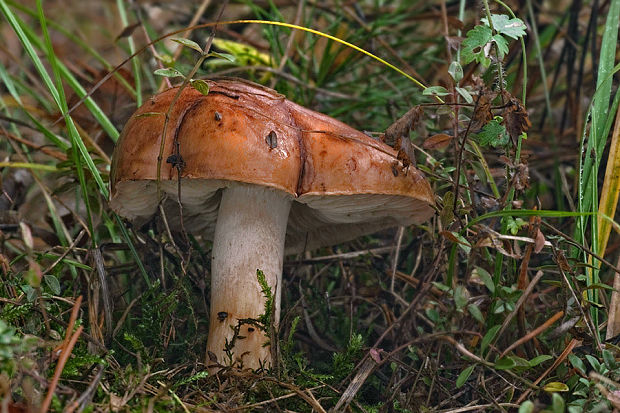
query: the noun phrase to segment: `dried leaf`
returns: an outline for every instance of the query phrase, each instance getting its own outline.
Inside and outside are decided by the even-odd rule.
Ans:
[[[517,165],[517,169],[516,173],[513,177],[513,181],[515,189],[519,190],[523,190],[529,187],[529,167],[525,164],[521,163]]]
[[[514,167],[514,165],[512,161],[506,156],[504,155],[500,155],[498,159],[503,163],[508,166],[513,167]]]
[[[381,358],[380,356],[379,349],[373,348],[371,348],[369,352],[370,355],[373,360],[378,364],[381,362]]]
[[[411,163],[411,158],[409,154],[403,149],[402,148],[398,150],[397,157],[398,160],[401,161],[403,168],[407,168]]]
[[[485,209],[489,209],[498,207],[499,203],[497,199],[483,196],[480,199],[480,205]]]
[[[398,151],[397,155],[397,159],[400,160],[404,168],[407,168],[410,164],[415,163],[415,150],[411,141],[408,137],[403,137],[398,139],[394,148]]]
[[[462,248],[468,255],[471,250],[471,245],[464,237],[457,233],[452,231],[442,231],[439,233],[447,239],[457,244],[461,248]]]
[[[464,24],[463,21],[462,21],[457,18],[452,16],[448,16],[448,23],[449,27],[461,30],[464,28]]]
[[[32,233],[29,226],[25,223],[24,222],[20,222],[20,226],[22,237],[22,239],[28,251],[31,252],[33,248],[34,243],[33,240]]]
[[[562,271],[570,272],[571,271],[571,267],[566,257],[562,251],[561,250],[557,250],[555,256],[554,255],[554,260],[558,266],[559,266]]]
[[[445,39],[448,46],[453,50],[458,50],[458,49],[461,45],[464,38],[463,37],[451,36],[444,36],[444,40]]]
[[[396,145],[398,138],[406,138],[408,139],[410,131],[415,127],[423,112],[422,108],[419,106],[415,106],[407,112],[401,117],[386,129],[385,133],[380,140],[393,147]]]
[[[454,218],[454,192],[448,191],[443,197],[443,207],[440,213],[440,220],[444,228],[448,226],[449,224],[453,222]]]
[[[422,146],[424,149],[433,150],[442,149],[448,146],[453,138],[453,136],[441,133],[432,136],[425,140]]]
[[[536,253],[540,253],[544,247],[545,245],[545,238],[540,229],[537,229],[537,230],[535,238],[535,245],[534,252]]]
[[[527,112],[519,100],[514,97],[508,92],[504,90],[503,96],[508,103],[502,114],[502,115],[506,129],[513,140],[516,140],[519,135],[528,131],[531,125]]]
[[[496,94],[485,88],[480,91],[480,95],[477,99],[476,104],[476,109],[473,115],[470,130],[475,133],[494,118],[493,114],[491,110],[491,105],[493,100],[496,96]]]
[[[121,31],[121,33],[115,38],[115,42],[119,40],[120,39],[125,38],[131,36],[131,35],[136,28],[140,26],[141,23],[142,22],[138,21],[126,27]]]

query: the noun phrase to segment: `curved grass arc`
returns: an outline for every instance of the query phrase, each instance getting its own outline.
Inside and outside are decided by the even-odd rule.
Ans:
[[[376,60],[405,77],[424,90],[428,88],[423,83],[396,66],[364,49],[349,42],[319,31],[302,26],[283,22],[264,20],[257,20],[250,19],[246,20],[237,20],[217,22],[211,22],[192,26],[170,32],[151,41],[140,48],[112,69],[109,73],[104,76],[89,90],[87,94],[71,107],[68,112],[69,115],[78,107],[115,73],[128,62],[151,46],[161,41],[170,37],[187,31],[220,25],[241,24],[261,24],[278,26],[290,28],[308,32],[337,42],[351,48]],[[439,103],[445,103],[440,97],[434,96]],[[63,118],[58,118],[54,124],[60,122]]]
[[[266,20],[258,20],[250,19],[248,20],[242,20],[221,22],[220,24],[237,24],[241,23],[248,24],[264,24],[285,27],[303,31],[332,40],[355,50],[376,60],[410,80],[424,90],[428,87],[421,82],[394,65],[364,49],[351,43],[334,36],[306,27],[288,23]]]

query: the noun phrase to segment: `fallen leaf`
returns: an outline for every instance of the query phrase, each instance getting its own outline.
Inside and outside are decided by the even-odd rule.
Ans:
[[[386,129],[385,133],[381,138],[383,142],[393,147],[396,145],[399,138],[406,138],[408,139],[410,131],[414,128],[423,112],[422,108],[419,106],[415,106],[407,112]]]
[[[535,253],[539,253],[544,248],[545,244],[545,238],[540,229],[537,229],[536,235],[535,238],[535,246],[534,251]]]
[[[139,27],[141,23],[142,22],[138,21],[126,27],[125,27],[117,37],[115,38],[115,42],[122,38],[129,37],[137,27]]]
[[[432,136],[425,140],[422,146],[425,149],[431,150],[442,149],[448,146],[453,138],[453,136],[441,133]]]
[[[380,352],[379,354],[379,349],[373,348],[371,348],[369,352],[369,353],[371,357],[375,362],[379,364],[381,361]]]
[[[475,110],[471,122],[470,130],[473,132],[479,131],[480,129],[494,118],[493,114],[491,110],[491,104],[496,95],[496,94],[485,88],[481,91],[476,103]]]
[[[527,112],[519,100],[512,96],[508,91],[504,90],[503,95],[505,99],[508,103],[502,114],[504,126],[513,140],[523,133],[528,131],[531,125]]]

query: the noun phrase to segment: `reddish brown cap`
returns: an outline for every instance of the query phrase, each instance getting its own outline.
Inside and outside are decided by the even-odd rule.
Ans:
[[[423,222],[433,214],[434,195],[423,174],[413,167],[403,168],[392,148],[334,119],[295,104],[273,90],[241,80],[208,81],[211,90],[207,96],[190,87],[185,88],[171,111],[164,146],[161,166],[162,192],[170,198],[163,202],[172,223],[178,220],[176,163],[182,162],[181,174],[183,213],[186,230],[212,237],[218,210],[221,189],[234,184],[255,184],[274,188],[294,197],[287,230],[286,251],[291,253],[344,241],[388,227]],[[146,220],[155,213],[157,202],[156,186],[158,158],[165,116],[178,89],[173,88],[150,99],[134,114],[125,127],[115,149],[111,175],[111,205],[114,210],[132,220]],[[176,147],[181,157],[174,157]]]

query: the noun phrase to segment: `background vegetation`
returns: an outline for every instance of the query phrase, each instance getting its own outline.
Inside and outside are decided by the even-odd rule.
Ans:
[[[3,411],[161,411],[344,411],[368,412],[469,411],[609,411],[620,406],[616,303],[613,291],[620,242],[613,219],[618,196],[618,28],[620,1],[399,1],[274,0],[266,1],[138,2],[24,1],[0,0],[2,43],[0,47],[0,281],[0,398]],[[378,138],[398,119],[412,145],[409,155],[426,174],[437,195],[437,215],[419,227],[390,230],[334,247],[286,258],[282,324],[277,337],[281,351],[277,367],[265,374],[229,370],[215,377],[208,374],[203,363],[209,300],[210,242],[194,237],[180,255],[157,221],[144,228],[131,227],[107,207],[110,155],[125,120],[148,96],[182,80],[169,67],[188,77],[201,55],[190,48],[162,36],[205,23],[250,19],[296,24],[353,43],[365,53],[319,35],[280,25],[236,22],[181,31],[170,37],[184,37],[204,47],[214,32],[211,50],[221,53],[203,60],[192,79],[236,75],[274,88],[292,100],[335,117]],[[403,146],[400,136],[386,133],[382,139]]]

